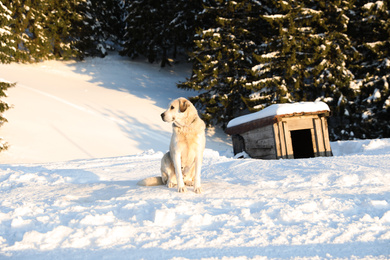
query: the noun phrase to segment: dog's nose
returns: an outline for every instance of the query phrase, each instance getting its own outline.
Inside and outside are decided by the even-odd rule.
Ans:
[[[161,115],[162,120],[164,120],[164,118],[165,114],[163,112]]]

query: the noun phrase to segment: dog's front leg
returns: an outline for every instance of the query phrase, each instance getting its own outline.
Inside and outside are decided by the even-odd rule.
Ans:
[[[201,176],[202,158],[203,153],[202,155],[198,156],[195,162],[195,169],[194,186],[194,192],[197,193],[202,193],[201,184]]]
[[[175,171],[177,182],[178,193],[179,192],[185,192],[187,191],[184,183],[183,178],[181,164],[181,154],[178,152],[177,152],[173,154],[173,160]]]

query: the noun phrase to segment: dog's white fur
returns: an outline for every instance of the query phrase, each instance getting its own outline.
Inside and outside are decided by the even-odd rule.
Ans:
[[[173,132],[171,139],[169,152],[164,155],[161,161],[161,178],[152,177],[143,180],[138,183],[139,185],[150,186],[164,184],[171,188],[177,185],[178,192],[186,192],[185,185],[194,186],[194,192],[198,193],[202,193],[201,184],[201,170],[203,158],[203,154],[205,147],[205,123],[200,118],[196,109],[190,101],[184,98],[179,98],[171,102],[167,110],[161,114],[163,121],[168,122],[172,122]]]

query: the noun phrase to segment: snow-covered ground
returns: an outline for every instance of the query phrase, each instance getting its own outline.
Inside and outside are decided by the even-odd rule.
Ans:
[[[5,114],[10,122],[0,128],[0,134],[11,145],[10,150],[0,155],[0,259],[275,259],[390,259],[390,139],[338,142],[331,143],[335,156],[294,160],[269,160],[233,159],[228,138],[219,130],[209,130],[202,174],[203,194],[197,195],[190,190],[184,195],[164,186],[140,187],[135,183],[146,177],[159,175],[160,159],[168,147],[171,129],[159,116],[171,99],[193,94],[176,89],[175,84],[189,75],[188,67],[181,65],[162,70],[158,66],[126,60],[113,55],[103,59],[90,59],[81,63],[52,61],[34,65],[0,65],[0,78],[18,83],[17,87],[9,90],[7,101],[16,106]]]

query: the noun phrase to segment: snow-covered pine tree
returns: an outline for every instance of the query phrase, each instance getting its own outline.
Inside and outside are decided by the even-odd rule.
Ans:
[[[103,57],[107,55],[107,51],[114,50],[119,46],[121,34],[123,33],[122,18],[122,11],[121,7],[123,4],[123,0],[87,0],[80,3],[78,7],[80,13],[82,17],[79,26],[81,29],[76,44],[75,44],[79,51],[81,58],[85,56],[99,56]]]
[[[7,123],[7,119],[3,117],[3,113],[11,107],[5,102],[1,100],[0,101],[0,128],[6,121]],[[7,96],[5,92],[8,88],[12,87],[16,84],[11,84],[13,83],[2,81],[0,78],[0,98],[6,97]],[[1,137],[0,138],[0,151],[7,149],[7,143],[3,141]]]
[[[330,0],[332,1],[319,1],[319,9],[323,14],[324,24],[320,25],[323,31],[323,37],[321,37],[318,45],[316,46],[319,54],[315,59],[316,62],[313,67],[313,86],[317,91],[317,99],[327,102],[333,112],[330,122],[330,138],[333,140],[339,139],[354,138],[354,132],[350,129],[353,124],[353,119],[351,116],[353,108],[358,92],[351,83],[354,77],[349,65],[358,55],[347,32],[349,27],[349,18],[347,15],[354,6],[348,1]]]
[[[175,2],[175,8],[172,19],[169,24],[170,29],[172,37],[172,55],[173,59],[177,58],[178,54],[182,54],[188,52],[188,50],[192,49],[194,36],[197,28],[210,22],[206,19],[200,19],[198,14],[204,10],[203,5],[209,0],[198,1],[200,0],[182,0]]]
[[[347,67],[349,58],[353,56],[353,50],[350,39],[346,33],[348,26],[348,19],[345,14],[351,7],[348,2],[335,0],[327,1],[283,1],[275,0],[273,4],[272,12],[261,16],[273,29],[270,34],[259,46],[256,51],[256,57],[259,64],[253,67],[253,73],[256,78],[249,86],[252,92],[250,96],[246,99],[246,103],[254,109],[261,109],[272,103],[322,100],[328,103],[334,113],[333,126],[341,132],[345,113],[345,106],[356,97],[356,92],[349,86],[353,76]]]
[[[12,20],[9,26],[14,37],[16,46],[15,60],[20,61],[37,61],[50,58],[66,58],[74,57],[77,53],[74,46],[80,32],[81,31],[79,25],[81,18],[77,8],[80,0],[63,1],[59,0],[15,0],[10,3],[10,9],[12,13]]]
[[[131,1],[128,6],[127,9],[128,14],[125,20],[126,25],[123,46],[122,55],[126,55],[132,58],[142,55],[148,58],[149,62],[155,62],[159,57],[162,58],[162,52],[166,52],[165,46],[169,45],[168,43],[169,37],[166,32],[167,28],[167,20],[166,18],[170,16],[173,8],[172,1],[139,0],[141,1]]]
[[[356,138],[379,138],[390,137],[390,91],[389,89],[390,79],[390,1],[365,1],[359,0],[355,2],[356,7],[350,16],[352,25],[350,28],[349,33],[353,39],[355,48],[360,51],[360,59],[357,59],[352,63],[355,76],[354,85],[360,92],[360,96],[356,103],[354,114],[355,123],[352,127]]]
[[[170,57],[174,57],[179,49],[188,47],[193,37],[197,23],[196,18],[197,9],[201,9],[201,3],[198,1],[178,0],[140,0],[138,1],[130,1],[127,5],[127,15],[124,21],[126,25],[122,46],[123,50],[119,53],[134,58],[140,55],[145,56],[150,62],[161,61],[161,66],[163,67],[170,62]]]
[[[14,60],[15,59],[16,45],[14,37],[10,26],[12,19],[12,11],[9,9],[10,8],[1,2],[0,3],[0,63],[8,63]]]
[[[67,1],[59,0],[42,0],[47,2],[47,12],[45,13],[46,19],[45,26],[46,36],[50,41],[52,45],[52,53],[48,58],[67,59],[78,55],[78,51],[75,46],[79,36],[82,31],[80,24],[83,18],[79,12],[78,6],[79,6],[81,0],[71,0]]]
[[[260,5],[257,5],[255,1],[246,0],[237,2],[231,1],[218,0],[212,5],[207,6],[203,14],[214,20],[213,26],[208,28],[199,29],[194,40],[194,48],[191,58],[194,61],[192,77],[185,82],[178,84],[178,88],[192,89],[202,92],[197,96],[190,99],[203,111],[202,116],[207,123],[222,123],[224,126],[229,120],[238,115],[247,108],[242,98],[247,96],[249,92],[245,87],[250,76],[247,71],[253,66],[253,59],[252,54],[256,48],[255,39],[259,37],[257,34],[261,31],[260,27],[255,27],[258,18]]]
[[[52,53],[52,42],[47,36],[46,25],[47,13],[49,9],[49,2],[44,0],[40,1],[28,0],[24,1],[16,0],[14,7],[15,15],[14,24],[14,31],[18,38],[18,50],[24,53],[20,57],[20,61],[40,61],[48,58],[46,57]]]
[[[263,26],[268,28],[267,33],[263,34],[262,41],[258,42],[256,48],[254,56],[256,60],[255,66],[252,67],[250,72],[253,76],[253,80],[245,85],[250,92],[244,99],[250,111],[257,111],[262,109],[273,103],[279,103],[292,102],[300,98],[299,94],[303,87],[305,66],[304,61],[310,54],[303,50],[308,44],[310,38],[304,35],[309,29],[308,19],[301,16],[303,8],[299,1],[270,1],[270,6],[265,13],[261,13],[261,19]]]
[[[13,37],[14,44],[15,50],[13,57],[13,61],[28,61],[29,57],[28,50],[25,44],[25,42],[29,40],[27,33],[28,24],[29,22],[26,14],[30,9],[31,3],[29,0],[25,1],[19,0],[11,1],[8,2],[11,13],[12,19],[9,24]]]
[[[121,54],[126,55],[132,58],[142,55],[148,58],[149,62],[153,62],[155,61],[160,50],[156,38],[161,32],[156,31],[157,24],[161,24],[161,13],[169,12],[171,8],[167,10],[162,10],[161,7],[160,1],[148,0],[141,0],[139,1],[131,1],[127,7],[127,16],[124,21],[126,24],[125,32]]]
[[[26,37],[23,37],[23,45],[26,49],[28,53],[28,57],[25,58],[25,60],[38,61],[44,60],[51,53],[52,47],[50,39],[46,35],[45,25],[47,16],[45,14],[47,11],[48,5],[46,1],[35,1],[30,3],[32,5],[28,7],[28,10],[25,10],[25,15],[28,22],[22,27],[24,31],[20,31],[20,34],[26,34]]]
[[[11,12],[10,7],[0,2],[0,63],[8,63],[14,61],[16,50],[16,45],[12,33],[10,26],[12,19],[12,10]],[[10,108],[8,104],[0,99],[0,128],[8,120],[3,117],[3,113]],[[0,78],[0,98],[6,97],[5,91],[10,87],[16,85],[4,81]],[[7,143],[3,141],[0,136],[0,151],[7,149]]]

